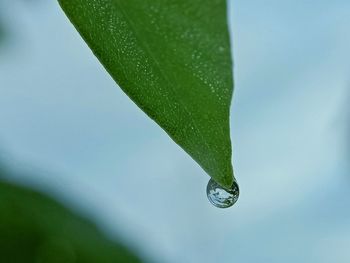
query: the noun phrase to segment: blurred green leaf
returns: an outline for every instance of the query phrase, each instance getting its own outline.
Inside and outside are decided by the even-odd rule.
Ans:
[[[224,187],[231,187],[233,180],[233,174],[231,162],[231,146],[229,126],[229,111],[233,88],[232,67],[225,0],[171,0],[166,1],[160,0],[58,0],[62,8],[105,68],[130,98],[168,133],[172,139],[194,158],[211,177]]]
[[[2,22],[0,18],[0,44],[4,41],[6,34],[6,32]]]
[[[0,262],[7,263],[72,263],[70,262],[93,263],[140,262],[140,260],[123,246],[108,239],[91,223],[87,220],[71,211],[49,197],[35,191],[9,183],[4,181],[0,181]]]

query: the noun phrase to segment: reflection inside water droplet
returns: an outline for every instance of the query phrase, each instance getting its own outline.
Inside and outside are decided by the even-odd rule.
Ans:
[[[221,208],[227,208],[235,204],[238,199],[239,195],[239,189],[238,184],[234,181],[231,189],[229,190],[226,189],[222,187],[212,179],[210,179],[207,186],[207,196],[210,202],[215,206]]]

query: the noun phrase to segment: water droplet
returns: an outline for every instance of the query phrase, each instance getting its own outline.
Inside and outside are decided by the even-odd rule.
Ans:
[[[239,195],[239,189],[238,184],[234,181],[231,189],[229,190],[226,189],[222,187],[212,179],[210,179],[207,186],[207,196],[210,202],[215,206],[219,208],[226,208],[230,207],[234,204],[235,204],[238,199]]]

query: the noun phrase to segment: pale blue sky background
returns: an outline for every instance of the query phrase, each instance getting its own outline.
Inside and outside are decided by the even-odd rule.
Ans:
[[[279,0],[230,2],[230,23],[233,39],[235,62],[235,92],[232,110],[232,132],[235,173],[241,188],[241,197],[236,206],[225,211],[212,207],[206,199],[205,191],[208,176],[158,127],[125,96],[101,66],[63,14],[56,1],[26,1],[0,0],[0,10],[10,35],[0,51],[0,143],[4,160],[18,170],[33,171],[32,176],[17,176],[16,180],[36,185],[78,207],[90,215],[110,234],[119,233],[139,252],[159,262],[277,262],[329,262],[350,263],[350,178],[345,146],[350,78],[350,2],[346,0],[331,1]]]

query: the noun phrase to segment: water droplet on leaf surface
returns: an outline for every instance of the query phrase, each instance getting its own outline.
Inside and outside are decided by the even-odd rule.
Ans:
[[[239,189],[238,184],[234,181],[232,186],[229,190],[222,187],[212,179],[210,179],[207,186],[207,196],[210,202],[215,206],[219,208],[226,208],[230,207],[234,204],[235,204],[238,199],[239,195]]]

